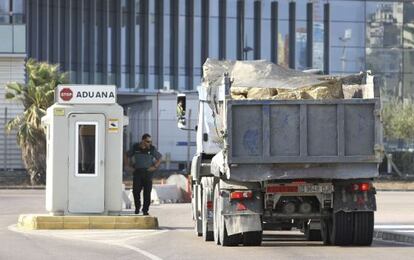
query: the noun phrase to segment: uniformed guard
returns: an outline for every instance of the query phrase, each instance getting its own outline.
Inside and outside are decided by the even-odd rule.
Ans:
[[[151,198],[152,182],[153,173],[159,168],[161,161],[162,156],[152,144],[152,140],[150,135],[146,133],[142,137],[140,143],[133,144],[132,149],[128,153],[129,163],[133,165],[134,170],[133,175],[133,193],[135,205],[135,214],[139,214],[141,207],[140,194],[143,188],[143,205],[142,209],[143,215],[148,215]]]

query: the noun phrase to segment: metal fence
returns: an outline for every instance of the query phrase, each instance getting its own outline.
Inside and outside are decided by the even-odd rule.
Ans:
[[[24,168],[21,157],[21,150],[17,144],[16,137],[16,131],[14,130],[9,133],[6,131],[5,126],[11,119],[21,112],[21,108],[13,107],[6,107],[1,110],[0,137],[0,169],[4,171],[17,170],[25,169]]]

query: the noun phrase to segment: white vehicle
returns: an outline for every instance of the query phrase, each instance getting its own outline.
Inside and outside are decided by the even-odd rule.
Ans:
[[[374,213],[376,209],[375,190],[371,182],[378,174],[378,164],[382,159],[382,127],[380,117],[380,101],[373,84],[373,77],[366,72],[359,83],[367,91],[363,98],[319,100],[233,99],[229,93],[232,83],[226,74],[218,87],[199,86],[199,108],[197,132],[197,151],[192,160],[191,172],[193,184],[192,202],[196,233],[207,241],[213,240],[223,246],[232,246],[240,244],[247,246],[261,245],[263,230],[289,230],[293,228],[302,230],[309,240],[322,240],[324,244],[369,246],[373,240]],[[179,118],[179,127],[185,128],[185,118]],[[178,100],[184,101],[181,94]]]

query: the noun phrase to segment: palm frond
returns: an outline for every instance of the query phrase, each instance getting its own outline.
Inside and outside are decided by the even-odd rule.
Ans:
[[[14,83],[7,84],[5,98],[23,103],[24,108],[23,114],[17,116],[6,124],[5,129],[9,132],[15,129],[18,143],[22,149],[23,160],[28,172],[32,175],[32,173],[45,175],[45,136],[43,127],[41,125],[41,119],[46,113],[46,109],[54,103],[54,91],[58,84],[63,84],[68,82],[66,73],[59,72],[59,65],[53,65],[42,62],[40,63],[30,58],[26,63],[26,72],[28,79],[26,84]]]

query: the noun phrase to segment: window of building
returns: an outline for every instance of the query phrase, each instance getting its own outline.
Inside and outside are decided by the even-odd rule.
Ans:
[[[115,12],[116,8],[116,0],[109,0],[108,5],[109,10],[108,21],[108,63],[109,67],[108,80],[107,84],[116,84],[115,78],[116,64],[116,54],[115,50],[116,44],[116,20],[115,22],[116,16]]]
[[[301,70],[307,69],[307,25],[305,21],[297,21],[296,24],[296,30],[295,57],[295,63],[296,69]]]
[[[403,76],[403,88],[404,94],[403,92],[404,97],[407,97],[413,99],[414,97],[414,73],[404,73]]]
[[[254,1],[245,1],[244,4],[245,4],[244,8],[245,12],[244,23],[244,33],[242,41],[243,41],[243,59],[246,60],[253,60],[254,58]]]
[[[237,59],[237,0],[228,0],[227,3],[226,10],[226,59],[235,60]]]
[[[289,36],[289,25],[288,21],[279,21],[278,26],[279,26],[278,31],[279,31],[278,40],[278,64],[282,66],[287,67],[289,66],[289,43],[290,45]]]
[[[347,48],[341,47],[330,47],[330,72],[336,74],[342,74],[357,73],[365,69],[365,48],[361,47],[351,47]]]
[[[140,25],[141,17],[140,0],[135,0],[135,17],[136,15],[135,22],[135,86],[130,86],[136,88],[140,85],[140,82],[142,70],[142,69],[140,65],[141,53],[141,44],[140,40],[141,30],[141,23]]]
[[[271,41],[270,37],[271,33],[271,24],[270,19],[263,19],[261,25],[261,57],[262,59],[266,59],[267,61],[271,61]],[[265,11],[265,9],[263,9],[261,10]]]
[[[365,1],[354,1],[345,0],[339,1],[331,2],[330,9],[330,17],[332,22],[352,22],[350,23],[359,22],[365,22]],[[323,12],[323,7],[323,3],[320,5]],[[322,12],[322,18],[323,14]]]
[[[407,97],[414,98],[414,2],[404,2],[403,7],[403,12],[404,16],[403,21],[404,22],[403,29],[403,81],[404,96]]]
[[[384,48],[366,48],[366,69],[368,69],[375,73],[390,72],[398,72],[402,70],[402,50],[397,48],[396,49]]]
[[[366,43],[367,47],[375,48],[376,47],[382,48],[385,47],[398,48],[402,47],[402,32],[403,14],[402,3],[394,2],[385,2],[372,2],[366,3]]]
[[[103,2],[101,1],[97,1],[96,4],[96,12],[95,39],[96,61],[95,83],[103,83],[102,75],[103,61],[103,30],[102,32],[103,22],[104,17]]]
[[[11,0],[12,8],[12,18],[13,24],[21,24],[25,23],[25,14],[24,16],[25,10],[25,0]]]
[[[131,59],[130,54],[131,53],[130,38],[134,36],[132,32],[130,23],[131,17],[131,9],[130,5],[131,1],[123,0],[121,2],[121,71],[121,87],[125,89],[126,88],[133,88],[134,85],[131,86],[129,80]]]
[[[201,30],[202,32],[201,11],[202,8],[201,3],[202,5],[201,0],[195,0],[194,3],[194,35],[193,33],[194,41],[193,43],[194,51],[193,59],[194,63],[194,78],[198,78],[198,80],[201,76],[201,68],[204,61],[201,60],[201,36],[202,38]]]
[[[71,1],[70,12],[71,16],[70,23],[70,32],[67,33],[70,34],[70,38],[71,44],[70,42],[71,49],[70,54],[71,54],[69,58],[71,63],[70,65],[70,69],[72,70],[69,71],[70,77],[70,82],[76,82],[77,77],[78,59],[78,37],[80,37],[77,24],[78,22],[78,9],[78,1]],[[38,35],[40,34],[39,32]]]
[[[0,24],[9,24],[10,22],[10,2],[9,0],[0,0]]]
[[[179,34],[178,41],[178,53],[179,51],[178,60],[178,67],[179,65],[178,72],[179,77],[178,80],[178,89],[186,90],[187,81],[187,77],[188,77],[186,70],[186,66],[188,66],[186,63],[186,59],[188,50],[186,48],[187,44],[186,43],[186,18],[185,13],[186,9],[185,4],[185,0],[180,0],[179,3],[179,13],[178,24],[179,22],[178,28],[179,32],[177,33]]]
[[[155,87],[156,79],[155,70],[156,72],[155,66],[156,62],[155,61],[156,56],[155,53],[155,32],[156,34],[155,27],[155,1],[149,1],[147,2],[148,6],[148,33],[147,38],[148,42],[147,44],[148,48],[147,53],[148,51],[148,64],[143,65],[148,67],[148,75],[149,85],[144,87],[147,89],[154,89]]]
[[[278,1],[279,11],[279,20],[283,20],[287,21],[289,18],[289,2],[291,1]]]
[[[317,68],[318,69],[323,70],[324,47],[324,22],[314,21],[313,28],[313,68]]]
[[[393,97],[402,96],[403,94],[402,82],[403,78],[402,77],[403,74],[399,73],[376,73],[376,77],[378,77],[378,81],[379,87],[381,91],[381,95],[384,96],[389,97]]]
[[[309,0],[296,0],[296,20],[299,21],[306,21],[307,19],[307,2],[308,4]]]
[[[317,22],[323,22],[324,18],[324,14],[323,13],[324,9],[324,5],[325,1],[321,0],[315,0],[310,2],[314,3],[313,4],[313,17],[314,23]]]
[[[163,36],[163,76],[164,74],[162,86],[166,88],[172,87],[172,85],[170,77],[171,63],[170,54],[170,43],[172,39],[171,30],[171,15],[170,17],[171,12],[170,1],[168,0],[164,0],[164,8],[163,29],[164,31]]]

